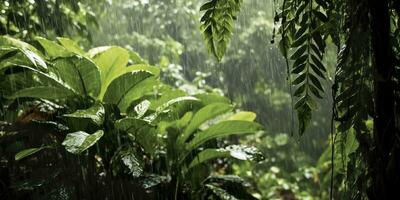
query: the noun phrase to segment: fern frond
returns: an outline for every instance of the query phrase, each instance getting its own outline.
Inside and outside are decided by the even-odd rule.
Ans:
[[[292,42],[286,46],[281,45],[281,48],[286,48],[281,52],[286,52],[290,50],[293,52],[289,59],[293,61],[291,72],[293,79],[291,83],[295,88],[293,95],[296,100],[294,107],[297,113],[299,124],[299,134],[302,135],[305,131],[312,117],[312,112],[316,107],[316,99],[321,98],[324,92],[323,84],[320,82],[326,79],[326,69],[322,61],[326,45],[325,43],[324,36],[319,29],[322,24],[328,21],[328,17],[322,12],[319,10],[323,10],[323,6],[320,5],[321,1],[316,1],[315,5],[313,5],[313,0],[307,0],[305,1],[289,1],[289,8],[282,12],[283,17],[287,20],[287,24],[283,24],[280,31],[286,33],[284,40],[284,44],[288,42],[290,37]],[[287,57],[287,52],[283,54]],[[295,7],[298,9],[293,9]],[[290,12],[295,10],[295,12]]]
[[[234,22],[240,10],[242,0],[212,0],[207,2],[201,6],[200,11],[203,11],[204,13],[200,20],[202,33],[206,46],[210,53],[216,57],[218,61],[221,61],[226,51],[228,45],[231,38],[234,27]]]

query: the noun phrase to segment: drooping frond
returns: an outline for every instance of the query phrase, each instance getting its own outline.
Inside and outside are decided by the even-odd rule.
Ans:
[[[296,99],[294,107],[297,112],[299,123],[299,135],[303,134],[312,117],[312,110],[316,108],[316,98],[322,98],[324,91],[323,85],[321,81],[326,79],[326,69],[322,61],[326,45],[325,41],[326,33],[322,31],[325,27],[323,25],[329,21],[325,11],[328,5],[325,1],[305,0],[307,1],[285,1],[284,9],[280,16],[282,19],[282,24],[280,30],[282,34],[282,39],[279,45],[286,59],[289,51],[293,52],[289,58],[293,61],[290,72],[293,79],[291,83],[295,88],[293,95]]]
[[[201,23],[201,31],[208,50],[216,57],[220,62],[226,51],[227,46],[231,38],[234,27],[234,22],[236,18],[241,6],[242,0],[210,0],[201,6],[200,11],[205,11],[200,21]]]

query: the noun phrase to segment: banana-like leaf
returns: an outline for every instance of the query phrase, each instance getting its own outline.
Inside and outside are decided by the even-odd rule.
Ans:
[[[78,110],[73,113],[69,114],[65,114],[63,115],[64,117],[80,119],[89,119],[94,123],[99,126],[100,126],[103,124],[104,120],[105,110],[102,104],[100,103],[96,103],[96,104],[88,109],[80,110]]]
[[[110,46],[105,50],[95,54],[93,58],[93,60],[97,65],[98,66],[101,73],[101,77],[102,87],[100,95],[101,98],[104,95],[105,91],[110,83],[117,77],[124,73],[126,73],[125,69],[128,63],[129,59],[129,54],[127,50],[123,48]]]
[[[20,40],[12,38],[13,37],[5,36],[0,36],[0,46],[5,47],[14,47],[18,49],[30,50],[31,51],[40,57],[44,57],[43,56],[41,53],[41,52],[31,45]]]
[[[206,106],[202,108],[198,111],[196,113],[193,117],[189,124],[184,131],[178,138],[177,143],[179,144],[183,144],[199,126],[206,121],[211,119],[219,115],[223,114],[232,110],[232,106],[228,104],[222,103],[214,103]]]
[[[239,135],[246,134],[255,133],[262,130],[262,126],[260,124],[252,122],[246,121],[233,120],[231,121],[223,121],[210,127],[204,131],[200,132],[198,132],[190,142],[186,144],[186,150],[190,152],[191,151],[208,141],[212,139],[213,139],[230,136],[231,135]]]
[[[153,128],[149,123],[145,121],[140,119],[132,118],[129,117],[116,121],[115,126],[117,129],[122,130],[130,134],[136,135],[135,136],[135,141],[139,143],[144,149],[145,153],[153,154],[156,149],[158,142],[157,134],[154,126]]]
[[[100,81],[100,73],[96,65],[90,60],[84,57],[74,56],[75,57],[61,58],[54,60],[54,66],[50,69],[51,73],[55,75],[65,84],[72,88],[76,94],[81,95],[89,95],[95,98],[97,97],[100,91],[101,82]]]
[[[41,55],[32,50],[25,48],[20,48],[12,46],[8,47],[5,46],[0,48],[0,70],[5,69],[5,68],[17,65],[25,65],[32,66],[38,69],[42,70],[46,70],[47,66],[45,62],[42,58]]]
[[[31,148],[23,150],[19,152],[15,155],[15,160],[17,161],[34,154],[44,149],[49,148],[48,146],[42,146],[44,147],[35,148]]]
[[[74,55],[74,53],[68,50],[55,42],[51,41],[41,37],[36,37],[36,39],[43,48],[45,51],[46,55],[53,59],[61,57],[69,57]]]
[[[141,91],[147,85],[140,84],[148,78],[152,76],[151,72],[145,71],[135,71],[122,75],[117,78],[111,82],[106,91],[102,100],[105,102],[117,105],[123,112],[126,110],[132,100],[126,98],[128,93],[136,91]]]
[[[68,38],[61,37],[57,37],[57,41],[66,49],[76,54],[81,55],[83,56],[85,53],[76,42]]]
[[[62,88],[55,87],[49,86],[36,86],[38,87],[25,88],[17,91],[10,96],[8,96],[8,98],[15,99],[15,98],[26,97],[34,98],[51,99],[62,99],[67,98],[74,95],[73,93],[69,91]]]
[[[154,94],[154,87],[161,83],[160,82],[155,76],[151,76],[141,81],[124,95],[124,96],[118,105],[119,105],[120,110],[123,112],[128,112],[128,108],[133,105],[131,103],[149,94],[155,95]],[[149,108],[150,110],[153,105],[154,102],[153,102],[152,100]]]
[[[152,122],[162,113],[166,112],[169,107],[177,103],[180,103],[186,101],[200,101],[196,98],[191,96],[183,96],[185,97],[180,97],[172,99],[158,107],[155,112],[151,115],[145,117],[144,120],[149,121],[147,122]]]
[[[92,134],[91,134],[81,131],[76,132],[67,134],[66,138],[65,139],[62,143],[63,146],[65,146],[66,150],[71,153],[75,154],[79,154],[86,150],[95,144],[104,134],[103,130],[99,130]]]
[[[102,85],[100,94],[98,98],[101,99],[103,98],[110,84],[119,77],[125,74],[130,73],[134,71],[147,71],[151,73],[156,76],[158,76],[160,72],[159,68],[153,67],[146,64],[138,64],[127,66],[130,56],[130,52],[127,50],[120,47],[115,47],[111,46],[109,47],[105,47],[99,48],[92,50],[94,62],[98,65],[101,73],[101,79]]]
[[[128,132],[135,132],[139,129],[149,125],[148,122],[145,121],[140,119],[129,117],[115,121],[115,127],[120,130],[122,130]]]
[[[198,154],[196,156],[191,162],[189,165],[188,169],[189,169],[207,161],[217,158],[226,157],[230,157],[235,158],[240,160],[259,161],[263,159],[263,155],[262,154],[257,148],[248,146],[240,145],[231,145],[224,148],[216,149],[206,149],[202,151]]]

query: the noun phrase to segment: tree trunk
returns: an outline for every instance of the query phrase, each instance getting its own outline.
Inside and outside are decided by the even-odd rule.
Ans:
[[[373,137],[375,145],[373,152],[375,158],[374,166],[370,166],[372,171],[373,180],[371,189],[368,195],[370,199],[392,199],[400,192],[399,188],[400,182],[399,178],[400,168],[400,161],[397,157],[399,156],[399,141],[396,137],[395,122],[395,100],[393,82],[394,69],[395,69],[392,46],[390,42],[390,27],[389,4],[388,0],[370,0],[369,3],[371,18],[373,62],[375,69],[374,89],[375,93],[375,97],[374,130]]]

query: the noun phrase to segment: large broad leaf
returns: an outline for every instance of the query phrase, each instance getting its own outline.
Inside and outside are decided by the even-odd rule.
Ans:
[[[132,62],[134,64],[148,64],[147,61],[140,57],[140,56],[137,52],[131,51],[129,51],[130,58],[130,62]]]
[[[36,50],[32,50],[27,48],[11,46],[7,47],[8,46],[2,46],[0,49],[0,70],[14,65],[26,65],[34,67],[41,70],[46,70],[47,66],[45,62],[38,51]],[[1,37],[0,40],[2,39]]]
[[[143,89],[149,86],[141,83],[153,75],[149,72],[145,71],[133,71],[133,72],[120,76],[111,83],[108,87],[102,99],[105,102],[117,105],[123,113],[128,108],[130,103],[134,100],[127,97],[131,96],[127,94],[137,91],[140,93]]]
[[[207,161],[212,159],[224,157],[232,157],[241,160],[259,161],[263,159],[262,153],[257,149],[258,148],[241,145],[233,145],[229,146],[225,147],[227,148],[213,149],[206,149],[202,151],[198,154],[196,156],[189,165],[188,169],[189,169]]]
[[[69,114],[62,115],[65,117],[80,119],[89,119],[94,123],[99,126],[103,123],[104,120],[105,110],[102,104],[98,103],[96,103],[96,104],[88,109],[74,111],[76,112]]]
[[[73,53],[57,43],[46,39],[41,37],[36,37],[37,42],[38,41],[45,51],[46,55],[53,59],[60,57],[69,57],[74,55],[74,53]]]
[[[200,109],[193,117],[189,124],[184,131],[183,134],[178,137],[178,139],[177,143],[179,144],[183,144],[199,126],[206,121],[215,117],[219,115],[223,114],[232,110],[232,106],[228,104],[222,103],[212,103]]]
[[[7,76],[11,81],[13,80],[15,82],[10,82],[10,84],[18,84],[16,88],[10,85],[11,90],[16,93],[12,95],[8,95],[8,98],[27,97],[39,98],[50,99],[55,99],[68,97],[74,95],[74,90],[68,85],[63,82],[58,76],[53,73],[48,74],[32,67],[27,66],[23,65],[19,65],[18,68],[21,68],[27,71],[21,75],[19,74],[12,74]],[[45,91],[48,89],[50,91]],[[40,86],[45,85],[47,86]]]
[[[136,141],[137,142],[143,147],[146,153],[153,154],[158,144],[157,131],[156,133],[155,127],[152,126],[147,122],[143,120],[134,118],[129,118],[129,117],[117,121],[115,124],[115,127],[120,130],[122,130],[130,134],[133,134]]]
[[[19,152],[15,155],[15,160],[17,161],[34,154],[44,149],[48,148],[50,147],[45,146],[43,147],[35,148],[31,148],[23,150]]]
[[[74,56],[75,57],[61,58],[54,61],[54,67],[50,68],[51,72],[57,76],[63,82],[71,88],[72,88],[75,93],[81,95],[89,95],[93,97],[97,97],[100,91],[100,73],[97,67],[93,62],[86,58],[82,57]]]
[[[49,86],[36,86],[38,87],[34,87],[22,89],[17,91],[7,98],[12,98],[12,99],[16,98],[25,97],[35,98],[52,99],[61,99],[69,97],[73,95],[73,93],[69,91],[62,88],[55,87]]]
[[[0,69],[14,65],[24,65],[34,67],[40,70],[46,70],[47,66],[40,51],[39,51],[31,45],[16,39],[6,36],[0,36],[0,41],[1,51],[0,49],[1,54]]]
[[[85,53],[76,42],[68,38],[61,37],[57,37],[58,42],[65,48],[70,51],[76,54],[80,55],[84,55]]]
[[[102,99],[108,87],[112,81],[124,74],[132,72],[141,70],[150,72],[154,75],[158,76],[159,72],[159,69],[155,67],[151,67],[146,64],[138,64],[126,67],[128,63],[130,56],[130,52],[127,50],[120,47],[103,47],[106,49],[99,49],[102,51],[97,52],[93,55],[94,62],[98,65],[101,72],[101,78],[102,86],[100,94],[98,99]]]
[[[86,150],[90,147],[94,145],[103,135],[104,134],[103,130],[99,130],[92,134],[91,134],[81,131],[76,132],[67,134],[66,138],[65,139],[62,143],[63,146],[65,146],[66,150],[71,153],[75,154],[79,154]]]
[[[146,117],[143,119],[149,122],[153,122],[160,114],[166,112],[169,107],[175,104],[187,101],[200,101],[196,98],[191,96],[183,96],[185,97],[180,97],[172,99],[158,107],[154,113],[153,114]]]
[[[160,82],[156,77],[152,76],[142,81],[135,86],[134,89],[129,90],[125,95],[121,102],[119,103],[119,107],[122,112],[128,112],[128,107],[132,106],[132,102],[134,102],[139,99],[147,95],[150,95],[154,96],[154,89]],[[150,107],[148,108],[150,111],[152,104],[153,106],[153,101],[151,101]]]
[[[233,135],[239,135],[244,134],[255,133],[262,130],[262,126],[256,123],[247,121],[223,121],[210,127],[206,130],[201,132],[198,132],[190,142],[186,145],[186,149],[187,151],[191,151],[196,148],[208,141],[212,139],[214,139],[228,136]]]
[[[121,71],[124,71],[129,60],[129,55],[128,51],[120,47],[108,47],[107,49],[101,52],[94,55],[93,60],[97,65],[98,66],[101,73],[101,78],[102,86],[100,95],[100,99],[104,94],[108,86],[112,81],[113,80],[120,75]]]

